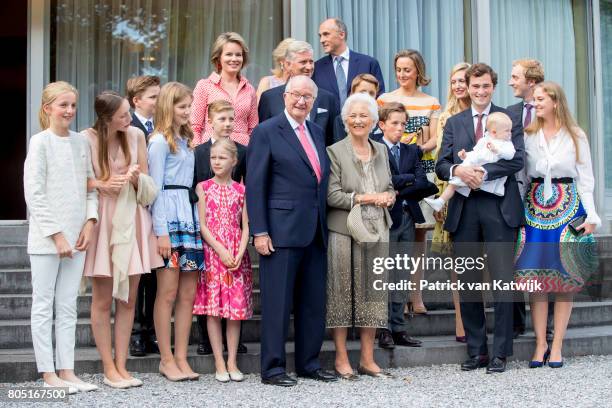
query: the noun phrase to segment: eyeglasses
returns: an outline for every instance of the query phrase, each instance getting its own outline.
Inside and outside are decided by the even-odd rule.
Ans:
[[[310,95],[302,95],[298,93],[294,92],[285,92],[290,95],[297,101],[298,101],[302,98],[303,98],[305,103],[309,103],[314,100],[314,97]]]

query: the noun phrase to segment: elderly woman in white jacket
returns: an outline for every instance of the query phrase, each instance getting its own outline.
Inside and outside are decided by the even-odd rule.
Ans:
[[[38,371],[42,373],[45,387],[68,387],[69,393],[95,390],[97,386],[81,381],[74,373],[74,352],[77,315],[77,297],[83,271],[86,250],[89,243],[94,224],[97,220],[97,195],[95,191],[87,192],[87,180],[94,177],[91,162],[89,144],[83,136],[68,129],[76,113],[77,90],[68,83],[59,81],[48,85],[43,92],[39,118],[43,131],[31,137],[24,167],[24,184],[25,198],[30,215],[28,245],[32,277],[32,289],[31,330]],[[56,360],[54,365],[52,339],[53,309],[55,302],[55,315]]]

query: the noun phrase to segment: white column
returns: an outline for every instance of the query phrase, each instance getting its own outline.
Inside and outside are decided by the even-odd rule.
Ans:
[[[290,27],[291,37],[303,41],[307,41],[307,37],[306,18],[307,8],[306,1],[302,0],[290,0],[290,17],[291,25]]]
[[[489,0],[472,0],[471,4],[472,16],[472,40],[473,62],[481,62],[491,65],[491,46],[490,5]]]
[[[591,9],[591,13],[587,10],[588,15],[592,13],[592,40],[589,35],[589,44],[588,48],[593,52],[592,58],[593,64],[589,74],[592,78],[592,86],[589,93],[590,107],[590,121],[592,133],[589,138],[590,139],[595,181],[595,191],[594,191],[596,206],[599,214],[602,219],[602,227],[599,233],[609,233],[611,229],[612,208],[612,204],[607,204],[605,186],[605,139],[603,119],[604,118],[603,109],[604,104],[603,99],[604,87],[602,70],[601,49],[602,45],[600,27],[600,2],[598,0],[590,2],[592,6],[586,8]],[[612,178],[612,174],[607,176]]]
[[[49,56],[50,48],[49,44],[50,30],[49,20],[50,10],[49,0],[29,0],[28,9],[28,41],[27,70],[27,104],[26,109],[27,115],[26,134],[25,143],[31,135],[39,132],[38,113],[43,87],[49,82]]]

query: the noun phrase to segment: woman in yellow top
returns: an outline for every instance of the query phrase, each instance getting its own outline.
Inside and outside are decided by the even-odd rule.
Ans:
[[[408,115],[404,134],[401,141],[409,144],[416,143],[423,151],[422,163],[429,181],[434,182],[434,176],[436,140],[436,130],[440,113],[440,104],[438,99],[421,91],[420,87],[429,84],[431,80],[427,77],[425,63],[419,51],[407,49],[399,51],[394,58],[394,63],[396,78],[400,86],[396,90],[381,95],[378,100],[379,106],[391,102],[398,102],[404,105]],[[432,209],[421,201],[421,209],[425,218],[425,224],[416,224],[415,239],[415,254],[421,254],[425,252],[425,242],[427,230],[434,228],[435,222]],[[410,293],[410,312],[417,314],[423,314],[427,312],[423,302],[420,290],[416,290]],[[412,277],[413,282],[418,282],[422,277],[422,270],[418,270]]]
[[[439,151],[443,136],[443,130],[448,118],[468,108],[471,104],[470,97],[467,91],[467,84],[465,78],[465,72],[470,67],[469,63],[463,62],[455,65],[451,70],[449,88],[446,106],[444,112],[440,116],[436,130],[437,140],[436,151]],[[434,216],[436,223],[433,234],[432,243],[432,251],[442,254],[450,254],[452,250],[450,234],[443,227],[446,216],[446,206],[439,212],[434,212]],[[452,291],[455,310],[456,328],[456,340],[459,342],[466,342],[465,333],[461,318],[458,291]],[[436,178],[436,184],[439,190],[440,195],[449,183]],[[454,283],[457,279],[457,275],[453,271],[450,278]]]

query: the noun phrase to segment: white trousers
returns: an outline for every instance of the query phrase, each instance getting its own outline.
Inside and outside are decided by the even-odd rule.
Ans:
[[[57,369],[74,369],[74,358],[75,336],[77,317],[77,297],[84,266],[85,252],[76,252],[72,258],[61,258],[57,255],[30,255],[33,294],[32,295],[31,324],[32,341],[39,372],[53,372]],[[54,301],[55,308],[56,367],[54,366],[52,337],[53,311]]]

